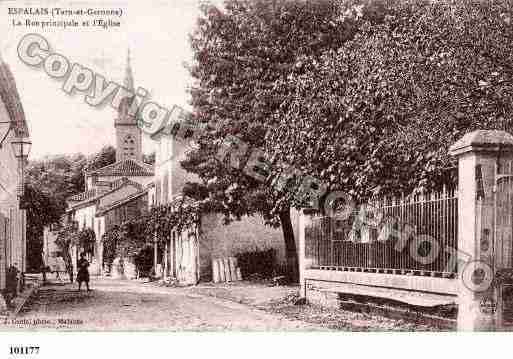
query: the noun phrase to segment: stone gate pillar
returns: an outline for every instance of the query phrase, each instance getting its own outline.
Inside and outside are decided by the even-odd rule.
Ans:
[[[458,297],[458,330],[471,331],[486,331],[495,330],[497,325],[497,292],[493,284],[493,278],[495,274],[494,251],[494,236],[496,223],[494,205],[495,177],[498,161],[509,160],[513,159],[513,136],[504,131],[498,131],[479,130],[467,134],[450,147],[450,154],[458,158],[458,249],[457,258],[459,290]]]

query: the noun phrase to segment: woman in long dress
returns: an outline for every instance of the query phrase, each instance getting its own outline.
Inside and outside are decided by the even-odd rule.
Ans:
[[[80,258],[77,264],[78,273],[77,274],[78,289],[80,292],[81,288],[81,283],[85,282],[87,290],[88,291],[90,291],[89,284],[89,270],[88,272],[89,263],[85,258],[85,253],[81,253]]]

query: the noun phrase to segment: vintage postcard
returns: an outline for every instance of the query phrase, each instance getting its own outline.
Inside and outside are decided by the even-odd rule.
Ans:
[[[509,331],[513,326],[513,5],[511,1],[396,0],[205,0],[19,1],[1,0],[0,9],[0,332],[130,332],[301,332],[468,332]],[[9,346],[9,358],[37,355],[37,345]]]

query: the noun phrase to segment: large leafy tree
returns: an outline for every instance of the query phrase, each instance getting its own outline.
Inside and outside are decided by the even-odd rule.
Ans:
[[[214,210],[224,213],[228,222],[244,215],[261,214],[270,225],[281,225],[284,235],[288,266],[292,279],[297,279],[297,254],[290,214],[291,201],[286,197],[270,189],[269,185],[245,176],[236,165],[232,166],[214,159],[224,138],[229,135],[234,136],[248,144],[250,148],[267,147],[266,134],[283,120],[277,116],[286,97],[295,95],[276,85],[296,75],[304,61],[317,58],[330,49],[338,49],[347,41],[353,38],[361,25],[367,22],[374,24],[382,22],[385,15],[385,7],[381,2],[367,3],[352,1],[343,2],[331,0],[317,2],[284,0],[267,1],[226,0],[222,8],[206,4],[190,39],[195,58],[189,69],[195,82],[191,89],[194,120],[212,123],[199,141],[199,147],[192,149],[182,164],[185,169],[197,174],[203,180],[204,190],[189,185],[187,194],[206,200]]]
[[[42,266],[43,234],[44,227],[52,223],[56,223],[59,219],[60,210],[59,205],[49,193],[45,192],[40,189],[35,187],[31,184],[26,184],[23,201],[23,206],[27,211],[27,222],[26,235],[28,239],[27,244],[27,269],[30,271],[39,271]]]
[[[447,151],[449,145],[468,131],[478,128],[511,130],[512,97],[512,4],[507,1],[367,1],[363,2],[239,1],[226,1],[223,10],[207,5],[191,40],[195,56],[190,72],[196,81],[191,91],[195,118],[215,124],[199,142],[199,148],[191,150],[183,166],[203,178],[206,191],[191,186],[192,192],[208,199],[230,218],[260,212],[271,223],[281,223],[284,230],[290,264],[295,256],[295,247],[290,239],[288,206],[304,206],[303,199],[286,192],[277,192],[246,177],[238,170],[213,160],[223,139],[232,134],[251,146],[264,148],[273,162],[273,175],[280,173],[287,162],[299,171],[298,181],[305,176],[315,176],[328,186],[328,190],[343,190],[362,202],[374,195],[408,191],[421,187],[437,186],[447,181],[448,171],[454,164]]]
[[[66,198],[77,193],[84,191],[85,187],[83,171],[97,169],[115,162],[115,149],[111,146],[106,146],[96,154],[87,157],[82,154],[48,156],[39,160],[31,161],[28,165],[26,171],[26,183],[24,199],[24,206],[27,211],[27,248],[28,268],[38,271],[41,267],[41,254],[43,246],[43,230],[46,225],[57,223],[66,210]],[[66,249],[66,243],[64,239],[61,241]]]
[[[58,204],[60,215],[64,212],[66,204],[66,198],[84,190],[84,179],[83,172],[84,168],[87,164],[87,158],[81,154],[76,154],[72,155],[59,155],[46,157],[40,160],[30,161],[25,172],[26,174],[26,182],[46,193],[53,197]]]
[[[64,213],[66,207],[65,198],[83,189],[84,183],[84,178],[81,172],[86,161],[83,155],[78,154],[70,156],[55,156],[29,162],[26,171],[26,181],[23,205],[27,212],[27,264],[29,270],[40,270],[42,265],[43,235],[44,227],[57,222]]]

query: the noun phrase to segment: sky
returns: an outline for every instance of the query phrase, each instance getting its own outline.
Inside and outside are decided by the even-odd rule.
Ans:
[[[187,87],[192,83],[184,64],[191,61],[191,53],[188,38],[199,12],[199,0],[187,0],[165,1],[159,0],[141,1],[135,0],[113,1],[66,1],[42,0],[38,1],[0,0],[0,53],[13,72],[29,126],[33,147],[29,158],[37,159],[47,155],[80,153],[93,154],[106,145],[115,145],[114,120],[117,112],[111,107],[94,108],[85,103],[83,92],[68,96],[62,89],[63,80],[52,79],[42,68],[32,68],[23,63],[17,55],[17,46],[23,36],[29,33],[42,34],[48,41],[53,51],[64,55],[72,62],[77,62],[104,76],[108,80],[122,83],[128,50],[130,48],[132,68],[136,87],[141,86],[149,91],[151,100],[169,108],[176,104],[189,109]],[[26,18],[38,19],[34,16],[9,14],[9,8],[36,7],[75,9],[85,8],[122,9],[121,27],[105,29],[100,27],[80,28],[49,28],[43,29],[12,25],[13,18],[24,22]],[[147,135],[143,135],[143,150],[147,153],[153,151],[153,144]],[[102,18],[106,16],[93,16],[89,19]]]

